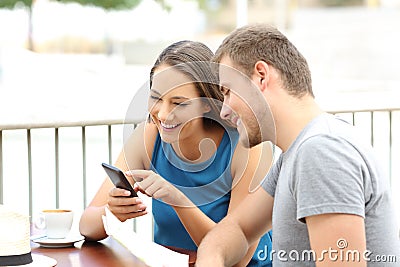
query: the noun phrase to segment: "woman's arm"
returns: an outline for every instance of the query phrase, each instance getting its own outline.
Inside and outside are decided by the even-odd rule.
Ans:
[[[151,197],[156,199],[160,199],[169,205],[174,209],[189,235],[196,244],[199,245],[202,239],[208,232],[211,229],[217,224],[205,214],[182,192],[158,174],[150,170],[131,170],[125,173],[129,177],[133,177],[137,180],[141,180],[136,183],[139,187],[141,192],[146,194]]]
[[[197,207],[180,191],[156,173],[146,170],[132,170],[126,175],[144,179],[137,183],[146,193],[154,198],[161,199],[172,206],[180,219],[182,223],[194,242],[199,245],[204,236],[217,224],[212,220]],[[256,187],[261,181],[267,173],[272,162],[272,150],[270,144],[260,145],[249,150],[238,144],[233,157],[231,169],[233,179],[233,183],[229,208],[228,213],[234,210],[249,193],[251,186]],[[236,266],[246,266],[252,256],[257,245],[256,243],[248,252],[247,256]],[[247,162],[247,164],[242,163]]]
[[[249,150],[238,144],[235,154],[233,158],[232,167],[233,176],[234,178],[230,206],[228,212],[229,213],[236,209],[248,194],[255,192],[268,172],[273,162],[273,153],[271,144],[268,142],[264,142],[254,147]],[[250,246],[246,255],[236,266],[245,266],[249,262],[257,247],[259,239]],[[245,162],[248,164],[243,164]]]
[[[228,213],[235,209],[249,193],[251,190],[256,188],[267,173],[272,163],[272,150],[270,145],[267,142],[266,144],[257,146],[249,150],[238,144],[233,156],[231,170],[233,179],[231,197]],[[182,194],[180,202],[184,205],[177,205],[173,207],[184,226],[195,243],[199,245],[204,236],[215,226],[215,222],[208,217]],[[247,259],[249,260],[253,254],[249,250],[250,257]],[[253,247],[253,253],[257,245],[257,244]]]
[[[104,181],[88,206],[84,211],[80,219],[79,228],[81,234],[88,240],[100,240],[107,237],[103,224],[101,215],[105,215],[105,208],[107,205],[116,217],[122,221],[147,214],[146,207],[140,198],[121,198],[121,196],[126,196],[127,191],[115,187],[107,176]],[[149,128],[143,123],[136,127],[136,128],[120,153],[114,165],[124,171],[128,170],[130,167],[143,169],[148,162],[146,147],[144,140],[144,128]],[[131,184],[134,184],[134,181],[130,180]]]
[[[272,209],[274,200],[272,196],[267,193],[262,187],[248,195],[239,206],[229,214],[210,231],[203,240],[197,251],[197,255],[196,266],[202,267],[215,266],[231,266],[241,260],[236,266],[240,264],[245,266],[244,258],[249,249],[249,244],[255,243],[258,237],[271,228],[272,222]]]
[[[263,143],[251,149],[247,149],[238,143],[232,161],[231,170],[233,179],[231,197],[228,214],[235,210],[248,194],[258,188],[262,180],[266,175],[272,163],[273,158],[271,145],[268,143]],[[199,209],[192,206],[188,208],[188,206],[174,207],[175,210],[186,229],[196,244],[199,245],[204,236],[217,224],[209,218]],[[250,247],[246,256],[235,266],[246,266],[253,255],[258,242],[254,242],[256,243]]]

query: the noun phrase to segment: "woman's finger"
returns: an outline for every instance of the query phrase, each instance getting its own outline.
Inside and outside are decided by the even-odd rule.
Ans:
[[[131,195],[131,192],[127,190],[119,188],[113,187],[115,188],[112,188],[109,192],[109,196],[114,197],[126,197]]]
[[[133,178],[137,182],[147,178],[153,174],[155,172],[148,170],[128,170],[130,171],[126,171],[125,174],[126,175]]]

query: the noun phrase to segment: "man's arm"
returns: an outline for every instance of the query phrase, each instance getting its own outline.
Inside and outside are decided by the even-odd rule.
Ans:
[[[272,227],[272,220],[273,197],[268,194],[261,186],[257,191],[248,195],[244,200],[233,212],[229,214],[208,233],[202,241],[198,249],[196,264],[197,267],[208,266],[232,266],[241,260],[246,253],[249,246],[259,239],[260,237]]]
[[[308,227],[311,249],[315,252],[316,258],[316,266],[320,267],[325,266],[366,266],[366,262],[363,258],[366,247],[366,242],[364,220],[361,216],[349,214],[330,213],[332,214],[323,214],[306,217],[307,229]]]

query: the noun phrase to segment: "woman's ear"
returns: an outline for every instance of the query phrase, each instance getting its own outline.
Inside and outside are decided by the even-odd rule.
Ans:
[[[203,113],[207,113],[211,111],[211,107],[209,103],[203,103]]]

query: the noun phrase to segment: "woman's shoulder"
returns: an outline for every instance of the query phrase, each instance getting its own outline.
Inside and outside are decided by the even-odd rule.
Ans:
[[[235,149],[233,156],[233,161],[232,159],[233,164],[243,165],[243,162],[248,162],[248,160],[252,160],[256,159],[258,162],[261,158],[264,162],[272,162],[273,152],[272,146],[270,142],[263,142],[253,147],[249,148],[245,146],[239,141]]]
[[[144,142],[147,154],[150,158],[153,152],[153,151],[157,136],[159,135],[159,132],[157,127],[154,123],[150,122],[146,122],[148,123],[145,123],[144,128],[143,135],[144,133]]]
[[[130,138],[136,139],[143,140],[146,142],[145,143],[154,139],[154,141],[158,133],[157,126],[150,122],[145,121],[138,124],[137,124],[132,133],[130,136]]]
[[[126,160],[132,164],[140,162],[144,168],[148,168],[150,165],[151,158],[154,147],[154,145],[158,132],[157,127],[152,123],[144,122],[140,122],[135,128],[127,141],[124,146]]]
[[[144,132],[145,130],[145,135],[151,138],[153,138],[155,139],[159,132],[157,127],[154,123],[150,122],[143,122]]]

